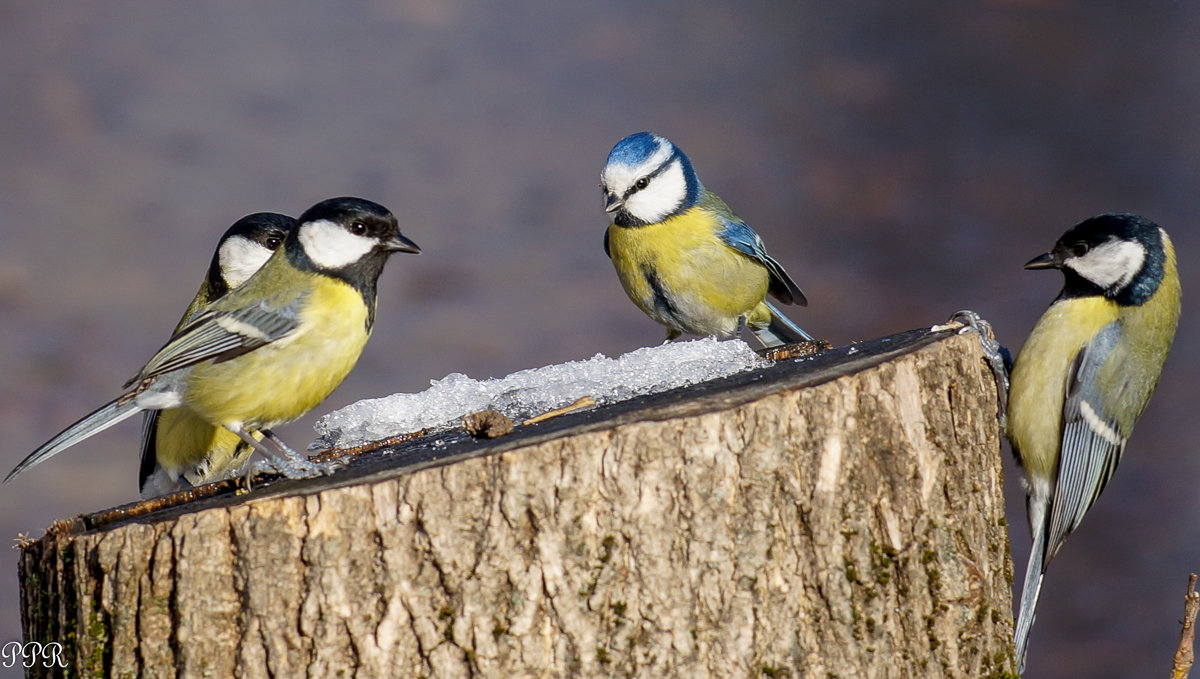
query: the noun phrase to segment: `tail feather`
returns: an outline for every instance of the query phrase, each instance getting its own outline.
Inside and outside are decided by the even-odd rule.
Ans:
[[[771,312],[771,319],[768,325],[761,327],[750,327],[751,331],[755,336],[766,348],[770,348],[807,341],[813,341],[813,337],[790,320],[770,302],[763,302]]]
[[[1036,531],[1027,567],[1018,616],[1014,636],[1018,674],[1024,673],[1028,642],[1032,626],[1035,620],[1035,610],[1039,596],[1045,568],[1044,558],[1045,554],[1045,529]]]
[[[4,479],[5,484],[30,468],[46,460],[69,447],[138,413],[142,410],[133,398],[122,403],[122,397],[112,401],[82,418],[44,444],[19,463]]]
[[[147,480],[155,471],[157,467],[157,454],[156,443],[159,421],[162,411],[158,410],[147,410],[143,414],[140,442],[140,448],[141,454],[140,458],[138,479],[139,487],[144,493]]]

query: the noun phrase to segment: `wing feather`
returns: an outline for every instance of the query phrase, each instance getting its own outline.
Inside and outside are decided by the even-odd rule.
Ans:
[[[803,293],[777,260],[768,255],[761,237],[750,227],[740,220],[718,215],[722,228],[717,235],[726,245],[764,265],[769,274],[769,293],[785,304],[795,304],[807,307],[807,301]]]
[[[1078,526],[1113,474],[1124,450],[1128,435],[1110,414],[1098,384],[1101,368],[1111,356],[1122,332],[1118,323],[1111,323],[1095,336],[1075,357],[1068,372],[1063,410],[1063,428],[1059,467],[1050,515],[1044,563],[1048,563],[1066,539]]]
[[[249,306],[230,310],[210,310],[198,316],[173,336],[169,342],[151,359],[137,376],[129,381],[125,387],[211,359],[218,362],[230,359],[282,338],[295,329],[299,323],[299,310],[303,297],[298,297],[286,306],[276,308],[263,301]]]

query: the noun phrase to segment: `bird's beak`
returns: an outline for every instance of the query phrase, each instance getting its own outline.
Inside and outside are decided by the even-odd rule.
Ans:
[[[625,204],[623,200],[613,193],[606,194],[605,211],[607,213],[611,213],[623,208]]]
[[[383,247],[387,250],[393,252],[401,252],[417,254],[421,252],[419,246],[412,241],[397,232],[393,237],[382,243]]]
[[[1055,257],[1053,253],[1045,253],[1034,258],[1025,264],[1024,268],[1028,270],[1042,269],[1061,268],[1061,262]]]

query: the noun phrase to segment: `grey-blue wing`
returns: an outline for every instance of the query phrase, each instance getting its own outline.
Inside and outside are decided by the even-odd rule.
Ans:
[[[1111,411],[1114,405],[1107,402],[1099,383],[1101,368],[1110,357],[1121,336],[1120,325],[1112,323],[1095,336],[1076,356],[1068,371],[1063,409],[1063,426],[1059,467],[1051,508],[1043,567],[1050,561],[1072,531],[1076,529],[1111,477],[1122,455],[1128,434],[1122,431]]]
[[[286,306],[278,308],[272,307],[263,302],[230,311],[206,311],[174,335],[171,339],[126,386],[211,359],[218,361],[228,360],[286,336],[299,325],[299,308],[303,298],[298,298]]]
[[[737,251],[761,263],[767,269],[769,276],[769,293],[785,304],[794,304],[807,307],[807,301],[803,293],[776,259],[768,255],[761,237],[750,227],[742,221],[719,216],[722,223],[722,229],[717,236],[727,245]]]

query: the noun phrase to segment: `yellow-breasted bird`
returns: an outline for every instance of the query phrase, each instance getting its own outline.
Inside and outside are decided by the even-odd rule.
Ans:
[[[1176,330],[1180,309],[1180,286],[1173,246],[1164,229],[1146,219],[1132,214],[1103,214],[1076,225],[1058,240],[1052,251],[1029,261],[1027,269],[1059,268],[1065,276],[1064,288],[1034,328],[1014,363],[1008,405],[1007,434],[1024,475],[1028,515],[1033,541],[1023,589],[1015,635],[1019,671],[1023,673],[1028,642],[1041,583],[1048,564],[1100,494],[1117,467],[1134,426],[1154,390]]]
[[[225,428],[273,460],[279,470],[289,475],[304,475],[320,469],[300,459],[268,430],[302,416],[335,389],[354,366],[372,330],[376,306],[376,282],[389,256],[396,252],[419,253],[419,248],[401,234],[395,217],[383,206],[358,198],[333,198],[309,208],[270,259],[240,287],[218,299],[184,325],[126,386],[122,395],[67,428],[29,455],[8,474],[6,481],[72,445],[143,410],[165,410],[186,407],[211,424]],[[263,433],[261,442],[253,433]]]
[[[149,497],[217,480],[241,467],[253,449],[226,428],[212,425],[185,407],[165,411],[153,410],[144,411],[138,485],[143,497]],[[286,215],[264,212],[247,215],[230,226],[219,241],[203,283],[172,333],[178,332],[195,316],[214,301],[240,286],[266,262],[296,224],[296,220]]]
[[[667,341],[685,333],[726,338],[735,335],[745,325],[766,348],[813,339],[765,299],[768,293],[783,304],[808,305],[804,294],[775,259],[767,254],[761,238],[719,198],[701,184],[688,157],[667,138],[642,131],[619,140],[610,153],[600,179],[610,223],[605,234],[604,247],[628,296],[643,312],[667,328]]]

